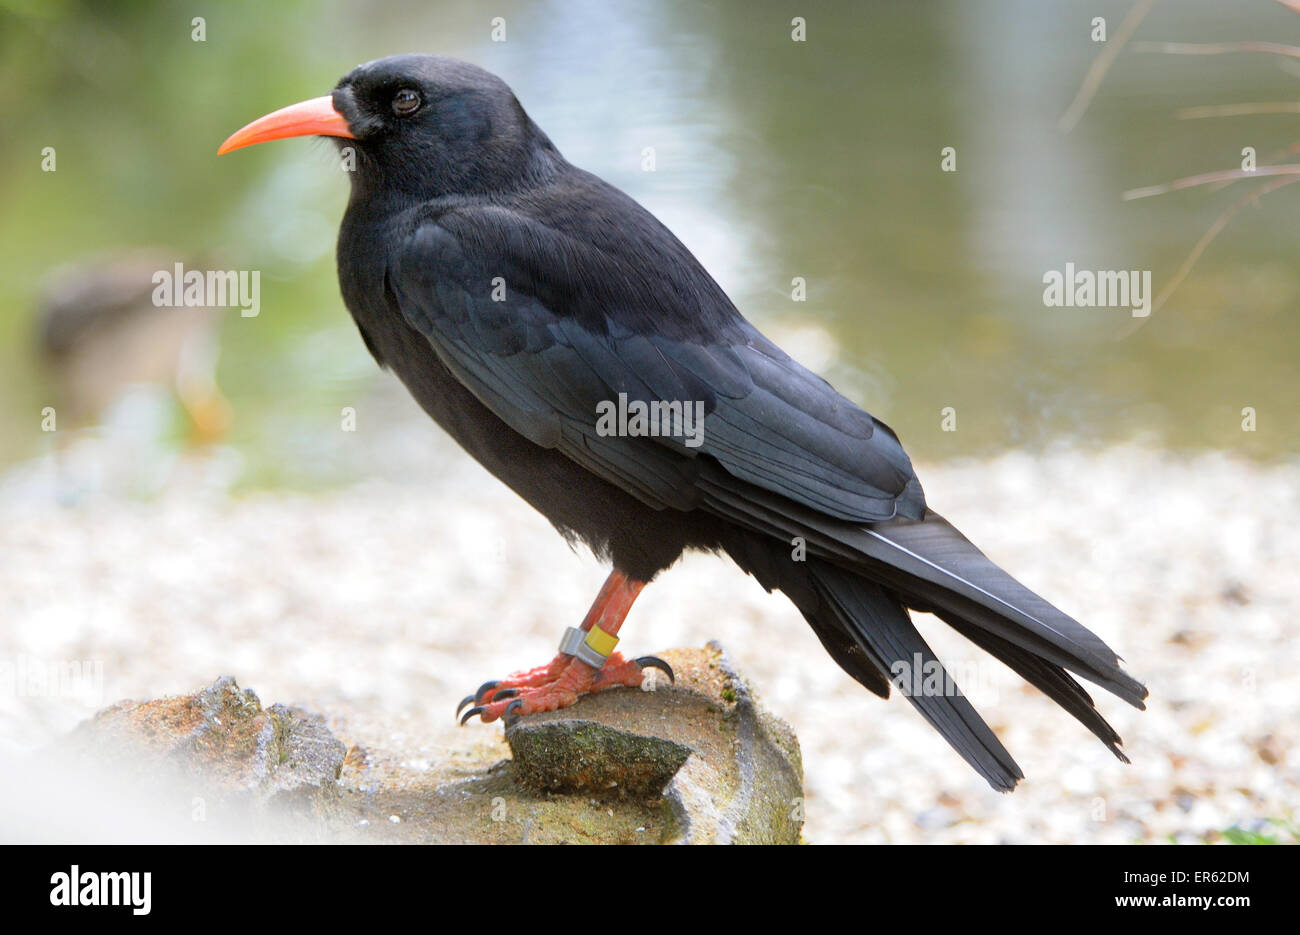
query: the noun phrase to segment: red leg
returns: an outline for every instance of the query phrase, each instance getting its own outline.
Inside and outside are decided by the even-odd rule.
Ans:
[[[523,715],[567,707],[584,694],[624,686],[636,687],[642,683],[644,666],[660,667],[672,678],[671,669],[661,660],[651,657],[628,661],[612,651],[599,666],[562,651],[549,664],[516,673],[502,680],[487,682],[473,695],[463,700],[458,711],[472,701],[475,705],[463,716],[461,724],[477,714],[487,723],[508,713]],[[590,635],[594,626],[602,632],[585,642],[611,646],[633,603],[645,584],[614,568],[607,578],[579,630]],[[599,654],[592,656],[588,648],[578,647],[577,651],[587,653],[589,659],[600,659]]]

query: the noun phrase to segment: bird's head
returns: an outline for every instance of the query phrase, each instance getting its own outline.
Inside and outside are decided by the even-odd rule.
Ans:
[[[356,193],[382,191],[418,199],[454,194],[478,194],[518,189],[546,176],[560,157],[544,133],[532,122],[506,83],[487,71],[455,59],[430,55],[402,55],[380,59],[358,66],[341,79],[331,94],[280,109],[241,128],[220,146],[219,155],[258,142],[301,136],[333,136],[344,153]]]

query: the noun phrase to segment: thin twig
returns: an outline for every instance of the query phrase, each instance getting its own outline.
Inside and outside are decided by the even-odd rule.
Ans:
[[[1062,133],[1069,133],[1082,117],[1110,67],[1126,43],[1131,37],[1157,0],[1137,0],[1121,22],[1114,35],[1105,43],[1087,71],[1074,99],[1057,123]]]
[[[1265,184],[1241,198],[1220,215],[1198,242],[1170,281],[1153,302],[1151,313],[1158,311],[1183,281],[1205,250],[1240,209],[1270,192],[1295,183],[1300,182],[1300,178],[1280,178]]]
[[[1135,43],[1134,50],[1140,52],[1156,52],[1169,54],[1210,55],[1238,53],[1245,52],[1278,55],[1293,58],[1300,58],[1300,47],[1279,43],[1256,41],[1243,41],[1201,44],[1197,43],[1146,42]]]
[[[1236,169],[1232,170],[1222,170],[1178,179],[1168,183],[1129,190],[1123,193],[1123,200],[1128,201],[1162,194],[1173,191],[1219,182],[1271,176],[1293,176],[1300,175],[1300,164],[1286,164],[1278,166],[1260,166],[1253,170]]]
[[[1300,152],[1300,142],[1296,142],[1280,150],[1275,151],[1258,160],[1258,167],[1270,167],[1276,164],[1278,160],[1287,155]],[[1233,184],[1240,179],[1229,179],[1210,184],[1209,191],[1216,192]]]
[[[1213,185],[1216,189],[1243,179],[1273,177],[1272,181],[1266,182],[1231,205],[1216,220],[1200,239],[1152,304],[1152,315],[1161,308],[1186,278],[1203,253],[1236,214],[1248,204],[1256,203],[1263,195],[1300,181],[1300,165],[1289,164],[1273,166],[1263,165],[1251,170],[1227,170],[1186,177],[1166,184],[1130,190],[1123,194],[1124,201],[1143,198],[1202,185]],[[1172,54],[1212,55],[1247,52],[1277,55],[1290,59],[1300,59],[1300,47],[1278,43],[1246,41],[1202,44],[1141,42],[1134,45],[1136,51]],[[1178,114],[1180,119],[1192,119],[1266,113],[1300,113],[1300,103],[1271,102],[1187,108]],[[1279,4],[1296,13],[1300,13],[1300,0],[1276,0]],[[1295,143],[1278,155],[1300,151],[1300,143]],[[1135,321],[1133,330],[1150,320],[1149,316]]]
[[[1228,117],[1261,114],[1300,113],[1300,102],[1258,102],[1252,103],[1217,105],[1206,105],[1182,109],[1177,113],[1178,119],[1197,119],[1213,117]]]

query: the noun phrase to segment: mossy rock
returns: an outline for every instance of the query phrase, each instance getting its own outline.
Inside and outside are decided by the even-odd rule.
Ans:
[[[659,794],[680,769],[692,752],[690,747],[664,738],[629,731],[595,721],[566,719],[541,723],[522,721],[507,729],[506,734],[519,780],[533,789],[548,791],[601,793],[619,791],[629,795]]]

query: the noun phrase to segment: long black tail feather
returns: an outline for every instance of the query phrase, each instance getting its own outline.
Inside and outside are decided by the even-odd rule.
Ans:
[[[845,671],[876,694],[887,695],[891,683],[904,690],[912,683],[893,678],[896,664],[932,666],[941,665],[910,620],[907,608],[934,613],[973,643],[998,658],[1082,723],[1121,761],[1129,762],[1120,748],[1121,738],[1098,712],[1091,697],[1068,672],[1094,682],[1140,710],[1147,689],[1120,667],[1120,659],[1100,638],[1004,572],[939,515],[928,510],[923,520],[900,520],[866,526],[834,521],[769,493],[732,482],[714,485],[703,477],[711,510],[760,535],[726,548],[766,589],[780,588],[790,596],[829,653]],[[1023,773],[963,695],[904,691],[913,705],[996,790],[1010,790]],[[785,545],[800,538],[807,546],[807,562],[793,562]],[[942,684],[952,684],[945,671]]]
[[[1000,660],[1049,697],[1079,721],[1104,743],[1118,759],[1125,763],[1131,762],[1120,748],[1123,740],[1096,709],[1092,698],[1064,669],[1041,658],[1028,651],[945,612],[940,612],[938,616],[972,642]]]
[[[886,589],[832,565],[819,562],[808,569],[826,606],[834,611],[842,627],[851,634],[880,671],[889,675],[892,683],[961,756],[998,791],[1010,791],[1023,776],[1021,769],[957,686],[913,624],[906,609]]]

